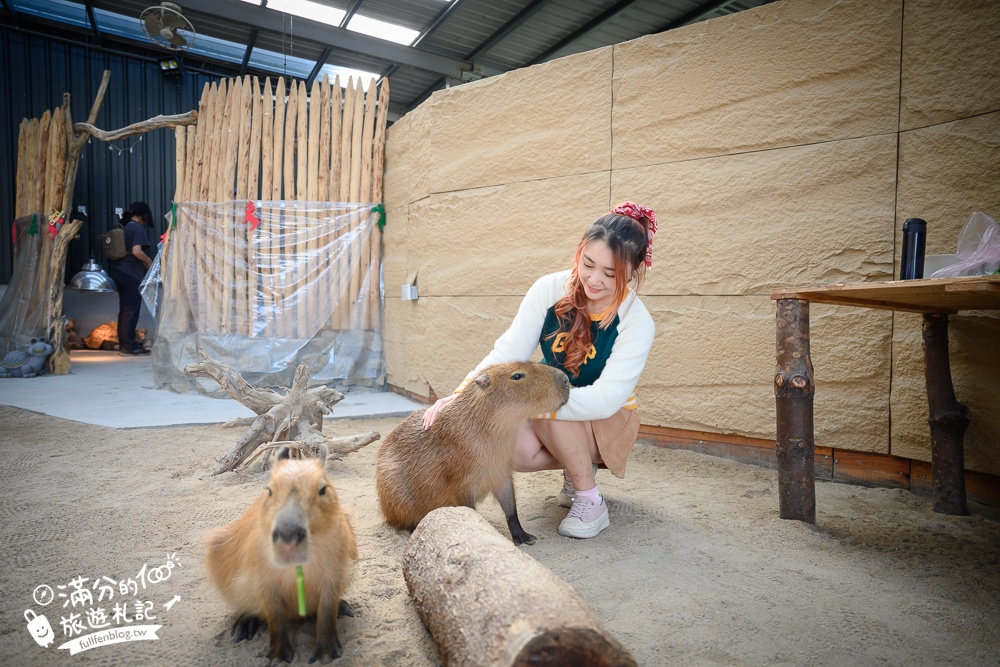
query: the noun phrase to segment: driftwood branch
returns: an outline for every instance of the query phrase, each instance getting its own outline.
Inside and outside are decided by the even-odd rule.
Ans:
[[[160,115],[116,130],[108,131],[102,130],[92,125],[93,121],[77,123],[72,126],[75,131],[81,133],[86,133],[102,141],[108,142],[122,139],[154,130],[159,129],[197,124],[198,114],[193,110],[183,114],[167,115]]]
[[[323,415],[331,413],[333,405],[344,398],[343,394],[326,386],[309,387],[310,375],[308,366],[301,364],[297,367],[292,384],[285,395],[271,390],[256,390],[234,369],[209,357],[202,349],[198,349],[204,361],[186,365],[184,375],[196,377],[207,377],[217,381],[231,397],[258,414],[252,421],[240,420],[241,424],[248,425],[247,430],[235,445],[220,459],[212,473],[214,475],[233,470],[244,463],[248,464],[263,454],[269,458],[275,444],[279,442],[296,442],[296,451],[317,453],[321,445],[325,445],[334,459],[354,451],[380,438],[380,434],[371,432],[348,437],[329,439],[322,435]]]
[[[344,455],[355,451],[381,438],[377,432],[370,432],[357,435],[326,439],[320,443],[312,444],[296,441],[275,441],[258,447],[256,451],[246,459],[244,466],[249,466],[253,461],[262,456],[269,457],[283,446],[287,446],[292,450],[294,457],[317,457],[321,443],[328,447],[328,458],[339,459]]]
[[[265,413],[281,396],[272,390],[266,389],[262,390],[254,389],[240,374],[229,367],[216,361],[208,356],[200,346],[198,350],[204,361],[189,364],[184,367],[183,372],[188,377],[205,377],[214,380],[229,396],[257,414]]]

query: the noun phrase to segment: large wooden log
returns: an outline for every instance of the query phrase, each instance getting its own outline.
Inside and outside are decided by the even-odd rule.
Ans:
[[[431,634],[445,667],[499,667],[536,665],[557,666],[628,666],[637,664],[631,653],[606,630],[592,608],[571,586],[497,532],[479,513],[468,507],[447,507],[432,511],[418,525],[407,544],[403,559],[403,574],[418,613]]]
[[[925,377],[929,408],[929,418],[932,452],[932,484],[934,496],[933,510],[938,513],[954,515],[968,515],[964,474],[964,435],[970,420],[968,409],[955,396],[950,367],[948,335],[948,315],[928,313],[923,316],[922,334],[925,357]]]
[[[774,382],[776,405],[776,451],[778,466],[779,514],[782,519],[794,519],[815,523],[814,425],[813,418],[814,377],[810,353],[809,326],[809,302],[797,299],[782,299],[777,301],[776,338],[776,353],[777,369]]]

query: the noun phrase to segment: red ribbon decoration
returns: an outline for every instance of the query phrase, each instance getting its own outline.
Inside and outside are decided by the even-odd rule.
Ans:
[[[12,244],[16,246],[17,240],[17,232],[16,221],[12,223],[11,231],[12,243]]]
[[[652,249],[653,238],[657,231],[657,225],[655,213],[651,208],[637,204],[633,202],[624,202],[613,208],[612,212],[632,218],[640,222],[644,217],[648,222],[648,241],[645,262],[647,268],[651,267]]]
[[[255,214],[255,206],[253,201],[248,201],[245,212],[244,218],[241,224],[246,224],[249,222],[251,229],[256,229],[260,222],[259,218]]]
[[[61,212],[56,212],[49,216],[49,224],[47,229],[47,233],[49,240],[53,240],[56,236],[58,234],[59,228],[65,221],[64,217],[61,216]]]

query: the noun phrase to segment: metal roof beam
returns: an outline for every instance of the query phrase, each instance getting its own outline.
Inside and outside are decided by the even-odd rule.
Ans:
[[[254,27],[249,34],[243,59],[240,67],[239,74],[240,77],[244,76],[246,73],[251,55],[258,35],[258,30]]]
[[[10,0],[0,0],[0,2],[6,10],[10,15],[12,24],[16,27],[18,26],[18,15],[16,9],[13,4]]]
[[[459,8],[465,0],[453,0],[442,9],[438,13],[426,27],[420,32],[411,45],[414,47],[419,46],[421,42],[432,34],[447,21],[451,14]],[[379,77],[378,81],[391,77],[398,69],[400,65],[394,64],[383,70]]]
[[[499,30],[492,35],[470,54],[465,57],[471,61],[479,55],[488,51],[531,18],[536,13],[545,7],[552,0],[534,0]]]
[[[449,18],[451,14],[459,8],[465,0],[453,0],[442,9],[438,13],[432,20],[420,33],[411,46],[418,46],[424,39],[428,37],[440,27]]]
[[[311,87],[314,81],[322,68],[327,62],[332,52],[332,48],[328,46],[323,51],[317,60],[313,68],[307,78],[305,84],[307,88]]]
[[[546,50],[541,54],[533,59],[527,66],[536,64],[543,61],[579,39],[584,35],[595,29],[608,21],[612,20],[640,0],[622,0],[568,36]]]
[[[534,0],[506,24],[493,34],[471,53],[466,56],[467,60],[471,61],[481,54],[486,52],[505,38],[531,18],[536,13],[545,7],[552,0]],[[421,93],[408,108],[413,109],[425,100],[436,90],[447,83],[447,77],[443,77]],[[489,74],[500,73],[495,71],[483,72]]]
[[[98,24],[94,10],[93,0],[87,0],[86,5],[86,10],[89,21],[96,40],[99,44],[102,40],[102,37],[99,25]]]
[[[338,27],[296,16],[294,20],[294,37],[301,38],[370,56],[380,59],[448,76],[460,77],[462,72],[472,70],[472,63],[426,52]],[[220,18],[265,30],[283,33],[283,13],[237,0],[175,0],[177,4],[196,12],[214,15]]]
[[[365,0],[354,0],[346,11],[344,16],[339,25],[340,28],[346,28],[350,21],[357,12]]]
[[[650,34],[653,34],[680,27],[702,20],[706,15],[716,11],[735,1],[733,0],[708,0],[710,1],[700,3],[697,7],[680,17],[667,23],[663,24]],[[765,4],[774,0],[765,0]]]

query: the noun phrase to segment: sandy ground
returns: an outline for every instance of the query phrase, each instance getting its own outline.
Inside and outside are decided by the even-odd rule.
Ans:
[[[626,481],[601,471],[598,479],[609,502],[613,525],[597,538],[578,542],[556,534],[565,511],[554,502],[561,478],[556,472],[516,476],[521,523],[540,540],[524,550],[576,587],[641,665],[1000,665],[1000,521],[996,512],[976,505],[968,518],[934,515],[929,500],[901,491],[819,483],[817,527],[778,519],[775,471],[683,451],[666,450],[639,444],[631,455]],[[238,517],[260,493],[265,479],[259,472],[210,477],[211,465],[243,432],[212,425],[125,430],[85,425],[0,405],[0,531],[0,579],[4,601],[0,624],[0,665],[265,665],[266,637],[233,646],[227,637],[232,617],[206,576],[202,539],[206,531]],[[347,595],[357,614],[340,622],[345,655],[334,664],[420,667],[440,664],[435,647],[411,605],[399,563],[409,535],[386,527],[380,516],[373,484],[375,444],[328,465],[341,500],[350,509],[361,552],[358,574]],[[156,640],[100,645],[75,655],[56,648],[70,639],[63,627],[75,612],[89,634],[87,609],[104,608],[110,623],[114,604],[124,604],[129,620],[110,624],[121,631],[143,624],[161,625]],[[326,432],[346,436],[373,429],[387,435],[399,418],[368,420],[327,420]],[[56,637],[48,647],[38,646],[27,630],[25,610],[48,618]],[[315,634],[309,624],[295,628],[296,664],[305,664]],[[500,531],[507,533],[500,507],[491,498],[478,509]],[[148,603],[155,620],[135,620],[135,603]],[[135,589],[119,590],[131,578]]]

